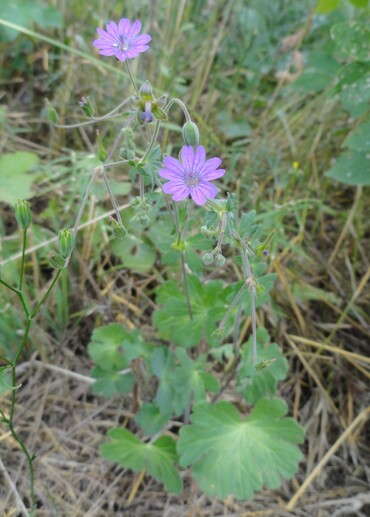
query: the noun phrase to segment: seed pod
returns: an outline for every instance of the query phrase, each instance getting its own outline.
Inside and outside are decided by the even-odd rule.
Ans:
[[[221,267],[225,264],[226,259],[225,258],[222,254],[217,254],[215,258],[215,264],[216,266]]]
[[[202,260],[203,264],[205,265],[209,265],[213,264],[214,260],[214,255],[211,253],[207,253],[203,255]]]

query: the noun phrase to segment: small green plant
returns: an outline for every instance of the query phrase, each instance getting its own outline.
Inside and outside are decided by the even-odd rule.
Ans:
[[[19,285],[15,287],[1,279],[2,284],[18,296],[24,310],[26,328],[15,358],[0,357],[5,363],[1,371],[1,383],[7,387],[7,372],[11,373],[11,402],[9,414],[2,410],[1,416],[25,454],[29,465],[31,488],[31,513],[35,511],[33,456],[14,430],[14,414],[17,390],[15,368],[26,344],[32,322],[60,276],[68,267],[83,213],[94,181],[98,178],[102,180],[108,193],[115,216],[109,219],[114,239],[112,248],[125,267],[137,272],[148,271],[160,257],[165,279],[154,291],[157,307],[153,314],[153,327],[150,339],[142,332],[129,330],[115,323],[95,328],[87,350],[95,366],[91,375],[96,379],[91,390],[105,397],[134,395],[137,408],[133,428],[119,427],[108,432],[109,441],[101,446],[101,455],[134,471],[146,471],[165,486],[168,491],[178,493],[182,490],[182,473],[190,467],[192,475],[206,494],[223,498],[231,494],[240,499],[247,499],[264,486],[274,488],[297,471],[301,455],[298,445],[303,442],[304,432],[297,422],[287,416],[287,405],[278,396],[278,382],[287,375],[287,364],[278,345],[271,342],[267,330],[257,327],[256,309],[268,301],[276,276],[266,270],[275,231],[264,237],[261,225],[256,223],[254,210],[244,213],[239,211],[234,193],[221,197],[214,182],[226,175],[219,157],[210,157],[201,142],[201,135],[183,100],[155,94],[147,79],[139,87],[131,69],[130,60],[149,49],[150,35],[140,33],[142,23],[124,18],[117,23],[109,21],[105,31],[100,28],[94,44],[103,56],[113,56],[125,65],[134,93],[106,115],[98,117],[90,96],[84,96],[79,105],[87,119],[82,125],[103,123],[117,117],[121,124],[112,148],[108,152],[100,132],[96,134],[96,155],[99,165],[94,166],[73,227],[59,232],[59,250],[49,252],[49,264],[56,272],[45,293],[34,309],[30,309],[23,289],[24,259],[30,215],[28,204],[23,201],[17,203],[16,216],[24,234]],[[127,168],[133,186],[138,192],[126,214],[121,214],[109,178],[109,169],[116,166]],[[168,122],[174,106],[180,108],[185,119],[180,132],[183,140],[179,155],[174,150],[178,142],[173,143],[171,154],[165,154],[158,143],[161,125]],[[77,128],[82,124],[59,125],[57,111],[48,103],[49,121],[58,128]],[[241,333],[241,322],[248,319],[249,340]],[[229,278],[222,273],[230,264],[237,278]],[[221,400],[227,390],[233,390],[233,402]],[[219,272],[222,279],[209,279],[210,274],[216,278]]]

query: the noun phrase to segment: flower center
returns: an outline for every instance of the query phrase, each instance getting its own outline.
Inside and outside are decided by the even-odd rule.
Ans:
[[[188,187],[194,187],[198,185],[200,180],[199,179],[199,174],[197,171],[193,170],[187,170],[186,173],[185,181]]]
[[[121,34],[118,38],[118,42],[114,45],[120,52],[129,50],[130,47],[128,39],[126,35]]]

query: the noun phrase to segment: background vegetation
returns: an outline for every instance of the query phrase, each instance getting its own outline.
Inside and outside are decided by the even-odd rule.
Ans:
[[[139,329],[150,338],[152,313],[158,306],[153,290],[165,282],[167,266],[158,261],[163,238],[153,226],[147,232],[132,226],[129,245],[113,241],[108,230],[109,201],[101,184],[95,186],[71,264],[35,325],[26,359],[19,369],[23,386],[19,392],[18,425],[39,455],[37,490],[45,508],[39,515],[169,515],[369,515],[369,425],[366,421],[369,405],[369,246],[369,97],[369,7],[367,1],[306,0],[134,1],[120,2],[65,0],[7,0],[0,5],[0,18],[21,27],[14,31],[5,21],[0,24],[1,65],[0,252],[4,270],[10,279],[18,270],[19,235],[11,207],[19,197],[29,198],[34,216],[27,265],[29,297],[35,299],[53,274],[45,258],[59,229],[72,226],[96,148],[96,131],[91,126],[67,131],[50,128],[44,102],[47,96],[67,123],[83,119],[77,102],[84,94],[92,96],[100,114],[108,112],[131,92],[123,67],[98,57],[92,46],[96,27],[121,17],[140,18],[153,39],[150,51],[132,63],[139,78],[149,79],[155,89],[184,99],[201,131],[203,145],[222,158],[228,172],[223,183],[224,191],[236,192],[242,210],[255,209],[266,231],[277,228],[268,269],[277,273],[272,304],[258,309],[259,324],[266,327],[289,359],[289,377],[280,388],[293,416],[306,428],[305,459],[296,478],[275,491],[264,491],[251,502],[241,504],[230,498],[223,502],[201,496],[195,484],[186,485],[182,497],[168,497],[154,480],[122,470],[99,458],[98,450],[109,428],[126,422],[134,430],[135,397],[104,399],[91,391],[93,363],[86,349],[94,328],[110,322],[122,322],[129,330]],[[0,437],[0,514],[17,515],[17,502],[7,482],[7,472],[27,494],[25,466],[5,431]],[[0,289],[0,354],[12,354],[18,345],[21,312],[6,291]],[[112,185],[123,207],[136,192],[126,170],[115,170]],[[162,151],[179,150],[182,115],[178,114],[179,127],[171,122],[162,130]],[[117,125],[99,124],[100,134],[107,146],[113,141]],[[216,276],[226,279],[237,275],[231,256]],[[245,321],[244,336],[248,335],[249,321]]]

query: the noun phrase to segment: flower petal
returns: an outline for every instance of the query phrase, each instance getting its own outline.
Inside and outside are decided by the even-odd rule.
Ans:
[[[183,166],[180,161],[174,158],[169,156],[165,156],[163,160],[163,163],[166,169],[168,169],[172,171],[177,172],[183,176],[185,175],[185,170],[184,172]]]
[[[139,51],[135,48],[133,47],[128,50],[124,51],[126,58],[131,58],[137,57],[140,51]]]
[[[181,150],[181,159],[185,169],[190,171],[193,167],[194,155],[194,151],[192,146],[183,146]]]
[[[184,186],[188,188],[183,182],[180,182],[170,181],[162,185],[162,188],[164,192],[171,195],[175,193],[179,190],[181,190]]]
[[[198,187],[200,186],[193,188],[191,191],[191,196],[194,201],[197,205],[201,206],[205,204],[207,200],[201,188]]]
[[[168,169],[159,169],[158,172],[159,176],[166,179],[178,182],[183,178],[182,174]]]
[[[104,40],[108,42],[115,43],[116,39],[116,38],[104,30],[99,28],[97,28],[97,32],[100,37]]]
[[[177,189],[177,190],[173,195],[172,197],[173,201],[177,201],[178,202],[183,200],[187,198],[191,192],[189,187],[185,185],[181,187]]]
[[[206,161],[200,172],[201,177],[206,173],[210,172],[217,169],[221,163],[221,161],[219,158],[215,157]]]
[[[214,180],[219,178],[223,176],[225,174],[225,170],[221,169],[216,169],[218,170],[212,170],[206,173],[201,173],[201,180],[208,181]]]
[[[139,20],[135,20],[131,26],[131,28],[127,35],[129,37],[127,38],[132,38],[136,36],[137,36],[141,29],[142,24],[141,23]]]
[[[106,29],[108,33],[115,37],[118,37],[119,33],[118,31],[118,27],[116,23],[114,21],[111,21],[106,25]]]
[[[132,40],[132,44],[135,45],[145,45],[151,41],[151,36],[147,34],[143,34],[139,36],[137,36]]]
[[[116,49],[113,48],[109,48],[99,49],[99,54],[106,56],[111,56],[116,54]]]
[[[193,169],[196,171],[200,171],[202,167],[203,167],[205,162],[206,154],[205,150],[203,146],[198,146],[195,153],[193,163]]]
[[[202,191],[202,192],[208,199],[212,199],[215,198],[219,190],[211,183],[202,181],[196,188]]]
[[[126,61],[126,60],[128,57],[124,51],[118,51],[116,48],[115,50],[115,54],[114,54],[117,59],[122,62]]]
[[[135,53],[140,53],[144,52],[149,49],[149,46],[147,45],[140,45],[136,46],[135,44],[133,44],[130,50],[137,52]]]
[[[106,40],[100,39],[96,39],[95,41],[94,39],[93,45],[97,48],[102,48],[100,49],[109,48],[115,48],[112,43]]]
[[[130,20],[126,18],[122,18],[119,22],[118,26],[118,30],[120,35],[127,35],[131,28],[131,24]]]

